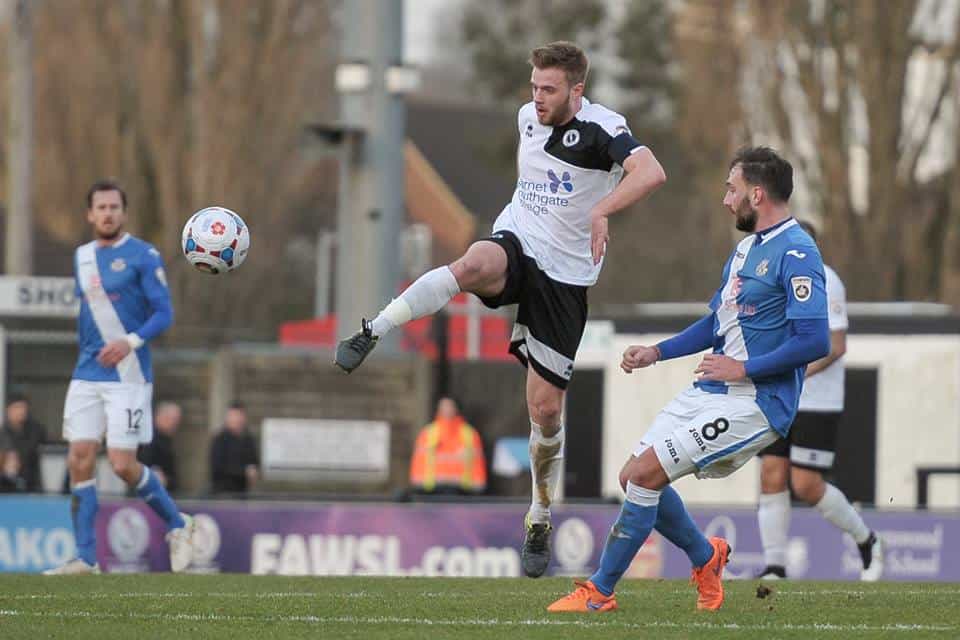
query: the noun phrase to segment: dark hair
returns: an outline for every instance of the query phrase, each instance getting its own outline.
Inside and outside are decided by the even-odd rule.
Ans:
[[[127,195],[123,189],[117,181],[110,179],[102,179],[93,183],[87,192],[86,199],[87,209],[92,209],[93,201],[93,197],[96,192],[111,191],[116,191],[120,193],[123,208],[126,209],[127,205]]]
[[[583,50],[573,43],[566,41],[556,41],[533,49],[529,60],[530,64],[539,69],[559,68],[564,71],[568,82],[571,87],[579,83],[585,82],[589,66],[589,62]]]
[[[731,169],[739,164],[745,181],[749,184],[762,187],[773,200],[783,203],[788,202],[793,190],[793,169],[791,164],[776,153],[773,149],[763,146],[741,148],[736,154],[730,164]]]
[[[804,220],[799,222],[799,224],[804,231],[816,242],[817,240],[817,233],[815,228],[811,222]]]
[[[245,404],[239,401],[232,401],[228,406],[228,410],[231,409],[246,411],[246,407]]]
[[[28,396],[23,393],[19,392],[14,392],[7,395],[5,403],[7,407],[15,403],[19,402],[23,402],[29,404],[29,400]]]

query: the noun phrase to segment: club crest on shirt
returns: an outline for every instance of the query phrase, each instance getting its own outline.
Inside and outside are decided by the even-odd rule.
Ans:
[[[766,275],[768,273],[769,261],[768,259],[763,259],[757,266],[755,271],[756,275],[761,277]]]
[[[123,258],[118,257],[112,261],[110,266],[111,270],[115,272],[119,272],[123,271],[126,267],[126,263]]]
[[[563,134],[562,142],[565,147],[572,147],[576,145],[580,140],[580,132],[575,129],[570,129]]]
[[[527,123],[524,134],[525,133],[526,137],[533,137],[534,127],[532,123]]]
[[[812,291],[812,280],[810,277],[802,276],[791,277],[791,285],[795,299],[799,302],[804,302],[810,299]]]

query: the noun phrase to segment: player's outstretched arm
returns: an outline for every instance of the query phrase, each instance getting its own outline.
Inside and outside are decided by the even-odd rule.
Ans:
[[[625,350],[623,356],[621,364],[621,369],[626,373],[631,373],[635,369],[648,367],[656,362],[660,359],[660,354],[659,349],[655,346],[632,345]]]
[[[742,361],[736,360],[725,355],[711,354],[706,356],[695,371],[705,380],[732,381],[746,378],[760,378],[787,372],[798,368],[827,355],[830,349],[829,329],[826,318],[792,319],[792,335],[785,342],[771,352]]]
[[[652,346],[634,345],[625,350],[621,364],[621,368],[624,372],[629,373],[636,369],[647,367],[661,360],[666,360],[702,351],[710,347],[713,341],[713,314],[708,314],[675,336]]]
[[[714,339],[714,314],[710,313],[701,318],[673,337],[657,344],[662,360],[668,360],[700,352],[712,346]]]
[[[648,147],[640,147],[623,161],[622,165],[627,174],[612,192],[598,202],[591,211],[591,242],[594,264],[598,264],[605,253],[605,245],[609,238],[607,217],[637,202],[651,193],[666,181],[666,175],[662,167]]]

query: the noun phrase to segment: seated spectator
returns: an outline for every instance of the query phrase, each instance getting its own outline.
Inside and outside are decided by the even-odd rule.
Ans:
[[[154,427],[154,436],[150,444],[141,446],[138,452],[138,458],[141,463],[149,467],[157,476],[163,486],[172,494],[179,490],[173,439],[180,425],[182,418],[182,411],[180,406],[174,402],[165,401],[158,404],[156,409],[153,423]]]
[[[26,491],[26,482],[21,473],[21,466],[18,453],[12,446],[11,442],[4,432],[0,432],[0,493],[22,492]]]
[[[421,430],[416,440],[410,470],[410,482],[417,493],[465,494],[478,494],[485,490],[487,482],[486,463],[482,444],[479,434],[459,413],[455,401],[447,396],[439,400],[435,420]]]
[[[213,440],[210,452],[211,488],[213,493],[245,493],[259,480],[259,458],[254,438],[247,428],[247,415],[245,407],[239,403],[233,403],[227,411],[223,428]]]
[[[9,448],[16,452],[20,469],[20,474],[26,485],[26,490],[30,492],[38,492],[42,491],[39,454],[39,446],[46,442],[46,431],[43,426],[31,418],[29,400],[24,394],[12,394],[8,399],[5,411],[2,431],[9,444]]]

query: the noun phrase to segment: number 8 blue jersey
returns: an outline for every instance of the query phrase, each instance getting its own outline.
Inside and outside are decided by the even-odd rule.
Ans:
[[[745,237],[737,246],[724,267],[722,284],[711,300],[710,307],[714,313],[713,352],[744,361],[772,352],[791,337],[791,321],[825,319],[828,311],[823,261],[815,242],[792,217],[775,226]],[[694,384],[706,392],[753,396],[774,429],[786,436],[796,413],[806,367],[799,367],[783,373],[736,382],[698,381]]]

